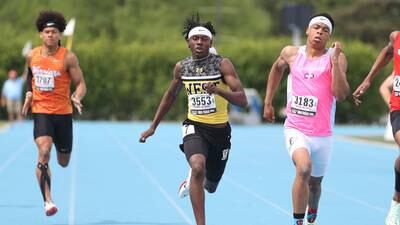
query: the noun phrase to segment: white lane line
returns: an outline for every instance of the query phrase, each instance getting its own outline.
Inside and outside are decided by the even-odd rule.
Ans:
[[[76,215],[76,199],[77,169],[77,162],[78,158],[77,155],[79,151],[78,150],[76,146],[80,146],[77,144],[79,139],[76,137],[78,137],[80,133],[79,132],[75,132],[75,137],[72,154],[71,157],[71,174],[70,183],[69,204],[68,225],[75,225]]]
[[[6,169],[22,154],[27,148],[30,143],[31,145],[31,140],[24,142],[14,153],[3,163],[1,163],[0,168],[0,173],[1,173]]]
[[[352,142],[355,143],[367,145],[372,145],[378,147],[385,148],[391,150],[398,150],[399,147],[394,143],[383,143],[375,141],[365,140],[363,140],[356,138],[345,136],[338,135],[340,136],[336,136],[336,138],[342,141]]]
[[[292,213],[285,209],[280,206],[272,201],[264,197],[250,189],[243,185],[235,181],[229,177],[227,176],[225,176],[224,180],[225,180],[243,191],[257,199],[276,210],[288,216],[292,216]]]
[[[108,128],[107,131],[114,141],[115,142],[116,142],[119,147],[128,157],[141,171],[150,181],[162,194],[165,198],[175,209],[188,225],[194,225],[194,224],[190,218],[179,206],[173,198],[158,181],[149,171],[140,160],[136,157],[134,153],[132,153],[127,145],[121,142],[119,138],[114,135]]]
[[[354,203],[371,209],[382,213],[384,214],[388,211],[385,208],[373,205],[367,202],[351,196],[349,195],[344,194],[340,192],[335,191],[332,189],[327,188],[323,188],[324,191],[331,194],[335,195],[341,198],[349,201]]]

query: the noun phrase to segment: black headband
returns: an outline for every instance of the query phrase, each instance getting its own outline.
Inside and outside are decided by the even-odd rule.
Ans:
[[[46,28],[48,27],[52,27],[56,28],[61,32],[63,32],[65,28],[63,29],[62,30],[62,25],[55,23],[57,22],[51,21],[47,21],[49,22],[44,23],[41,27],[40,31],[42,31]]]

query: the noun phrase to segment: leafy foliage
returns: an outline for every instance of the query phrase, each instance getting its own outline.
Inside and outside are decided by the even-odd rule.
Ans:
[[[20,51],[27,40],[32,40],[35,46],[41,43],[34,25],[38,12],[46,8],[63,12],[67,19],[75,17],[77,22],[74,38],[73,51],[77,54],[87,82],[88,93],[84,101],[85,111],[82,118],[91,119],[152,119],[160,100],[172,77],[172,71],[176,62],[190,54],[186,44],[181,34],[184,19],[198,11],[202,21],[211,20],[216,28],[217,34],[214,44],[220,54],[229,58],[234,64],[244,86],[256,88],[263,98],[265,94],[265,86],[269,69],[283,47],[291,42],[289,38],[279,36],[279,11],[287,1],[235,0],[205,0],[201,1],[189,0],[184,1],[174,0],[165,1],[153,0],[122,0],[108,1],[86,0],[2,0],[0,11],[0,53],[0,81],[5,81],[8,68],[17,68],[21,73],[25,62]],[[387,4],[398,5],[390,1],[369,5],[361,0],[354,1],[349,7],[346,0],[322,0],[315,3],[316,10],[331,11],[337,19],[338,29],[334,38],[343,37],[379,42],[381,47],[385,42],[363,37],[368,27],[372,37],[377,37],[379,32],[388,36],[387,28],[382,21],[389,20],[386,16],[379,20],[382,25],[372,30],[367,21],[363,22],[358,21],[368,10],[364,7],[375,7],[372,21],[379,17],[379,9],[387,11]],[[343,39],[343,43],[349,64],[348,78],[352,89],[356,88],[369,70],[380,48],[358,41]],[[376,121],[386,109],[378,93],[377,87],[383,76],[377,79],[366,96],[368,100],[357,110],[353,105],[350,98],[343,103],[338,103],[337,114],[337,121],[342,122]],[[185,118],[186,110],[186,96],[182,91],[166,119],[172,120]],[[286,88],[284,79],[277,92],[274,104],[276,108],[284,106],[286,99]],[[391,15],[397,15],[397,9],[390,9]],[[357,24],[366,28],[358,30]],[[351,19],[352,11],[357,19]],[[377,33],[379,27],[386,27]],[[0,114],[4,115],[4,109]]]

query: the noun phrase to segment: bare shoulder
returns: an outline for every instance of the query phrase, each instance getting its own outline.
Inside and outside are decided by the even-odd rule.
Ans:
[[[294,46],[288,45],[283,48],[281,52],[280,57],[286,61],[287,63],[291,63],[294,59],[295,56],[297,55],[299,48],[298,46]]]
[[[67,70],[72,67],[79,67],[79,64],[77,56],[72,52],[68,50],[65,56],[65,65],[67,69]]]
[[[28,64],[29,65],[32,59],[33,55],[33,51],[32,50],[30,51],[29,52],[26,56],[26,60]]]
[[[177,79],[181,79],[181,61],[179,61],[175,64],[174,71],[174,78]]]
[[[395,31],[391,32],[389,37],[392,44],[393,42],[394,44],[394,40],[395,40],[397,36],[400,31]]]
[[[77,61],[77,56],[73,52],[68,50],[66,53],[65,58],[66,62]]]
[[[233,65],[230,59],[225,57],[223,58],[222,58],[221,62],[221,66],[224,65]]]
[[[299,47],[297,46],[287,45],[289,46],[285,46],[282,50],[281,54],[284,54],[288,56],[295,55],[298,51]]]

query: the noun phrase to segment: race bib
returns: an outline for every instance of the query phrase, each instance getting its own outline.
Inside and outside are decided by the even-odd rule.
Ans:
[[[35,79],[35,86],[38,90],[43,91],[52,91],[54,88],[54,76],[49,74],[35,74],[34,81]]]
[[[216,105],[215,98],[214,94],[210,94],[206,93],[207,94],[195,94],[189,95],[189,108],[190,112],[194,115],[201,115],[208,114],[216,112]]]
[[[395,96],[400,96],[400,75],[396,75],[394,76],[393,85],[393,89]]]
[[[291,103],[291,111],[292,113],[304,116],[315,116],[317,111],[318,99],[317,97],[313,96],[292,96]]]
[[[181,127],[182,131],[182,138],[183,138],[188,135],[190,134],[194,134],[195,132],[194,125],[190,125],[186,124]]]

